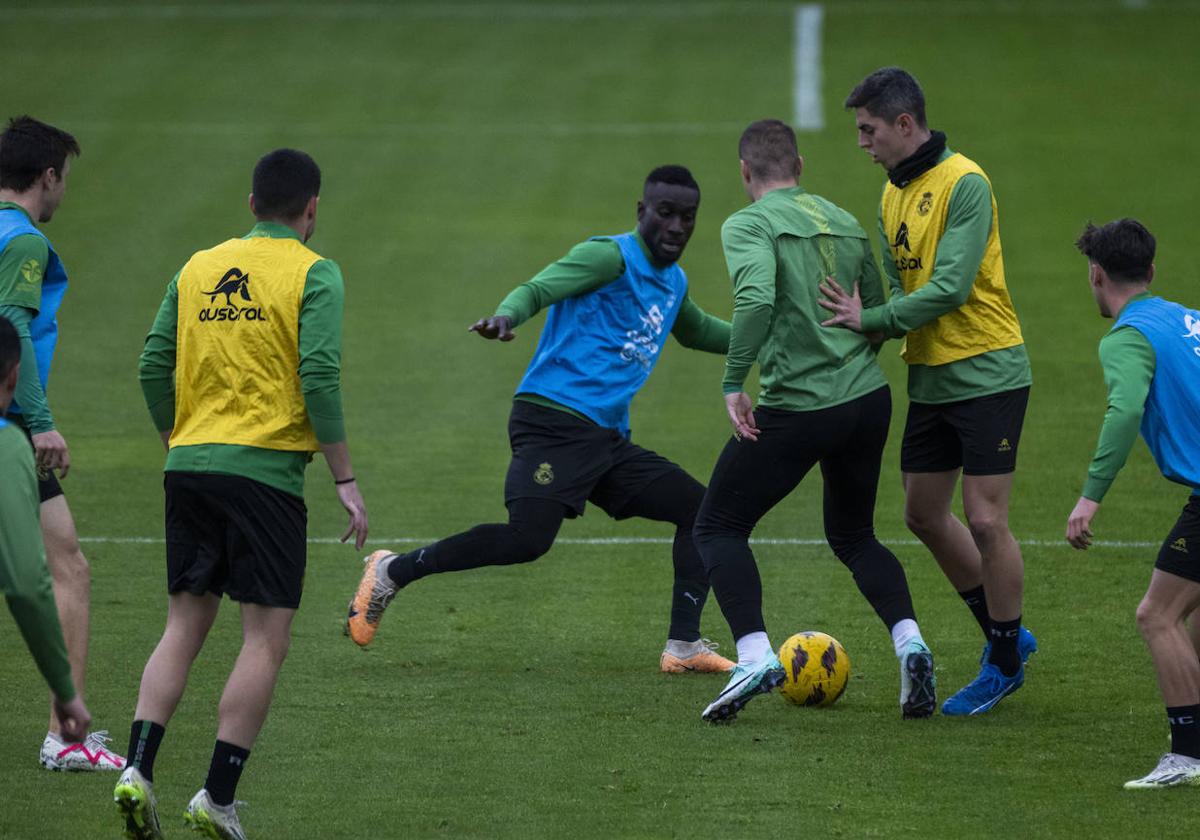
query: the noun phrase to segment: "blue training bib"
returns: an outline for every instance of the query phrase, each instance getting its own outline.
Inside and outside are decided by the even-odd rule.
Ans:
[[[551,305],[536,351],[516,392],[541,395],[576,411],[604,427],[615,429],[626,438],[630,436],[629,409],[632,398],[647,380],[661,354],[665,340],[673,326],[687,292],[687,276],[676,263],[661,269],[650,263],[633,233],[596,239],[610,239],[619,246],[626,269],[618,278],[594,291]]]
[[[1137,329],[1150,343],[1155,353],[1155,371],[1141,423],[1141,433],[1164,477],[1200,492],[1200,312],[1158,297],[1129,302],[1120,315],[1113,329],[1127,326]]]
[[[35,353],[38,375],[43,391],[47,388],[48,379],[58,336],[57,313],[67,289],[68,281],[66,270],[48,239],[28,218],[22,211],[12,208],[0,209],[0,252],[4,249],[13,238],[27,234],[34,234],[46,241],[48,252],[48,262],[42,279],[41,296],[38,312],[29,326]],[[22,414],[22,410],[14,399],[8,410],[11,414]]]

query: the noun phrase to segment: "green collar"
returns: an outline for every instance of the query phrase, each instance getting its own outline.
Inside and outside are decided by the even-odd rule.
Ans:
[[[300,237],[298,233],[290,227],[281,223],[270,221],[259,221],[244,238],[264,237],[273,238],[290,238],[299,241]]]
[[[14,202],[0,202],[0,209],[14,209],[18,210],[23,214],[24,214],[31,224],[34,223],[32,217],[24,207]]]

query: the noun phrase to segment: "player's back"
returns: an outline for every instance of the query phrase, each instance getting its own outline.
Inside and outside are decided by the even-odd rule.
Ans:
[[[822,327],[829,314],[820,305],[819,284],[829,275],[849,290],[859,283],[865,307],[883,302],[882,286],[865,231],[853,216],[828,200],[797,187],[771,191],[727,219],[722,234],[731,273],[737,286],[741,247],[771,250],[775,264],[771,329],[759,357],[762,388],[760,404],[809,411],[848,401],[886,384],[868,340],[854,331]]]

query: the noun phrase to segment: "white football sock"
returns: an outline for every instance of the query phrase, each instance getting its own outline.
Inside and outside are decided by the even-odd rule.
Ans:
[[[902,619],[893,626],[891,630],[894,646],[897,657],[902,657],[912,642],[918,642],[925,645],[916,621],[912,619]]]
[[[743,665],[758,662],[768,657],[774,651],[766,633],[762,631],[758,631],[746,635],[736,640],[736,645],[739,664]]]

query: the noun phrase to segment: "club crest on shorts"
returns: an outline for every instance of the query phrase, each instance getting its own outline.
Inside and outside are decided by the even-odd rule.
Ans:
[[[550,463],[544,462],[538,466],[533,475],[534,481],[540,485],[549,485],[554,479],[554,473]]]

